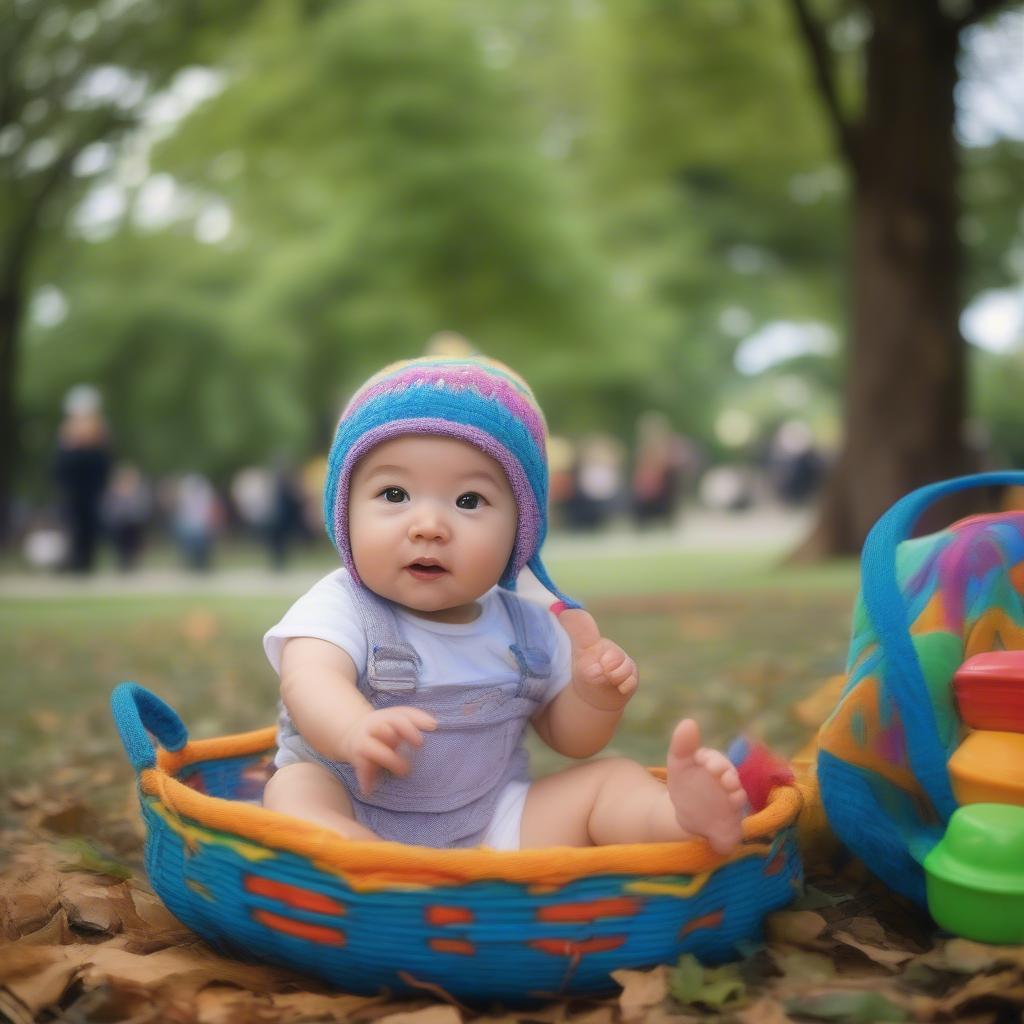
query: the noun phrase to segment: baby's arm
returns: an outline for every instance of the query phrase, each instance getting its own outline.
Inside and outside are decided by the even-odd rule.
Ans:
[[[411,770],[408,761],[396,750],[402,742],[422,746],[421,730],[433,730],[437,724],[429,714],[412,706],[374,710],[357,688],[358,671],[350,656],[331,642],[308,637],[294,637],[285,643],[281,656],[281,696],[295,727],[309,745],[327,759],[352,763],[363,793],[371,791],[381,767],[401,776]]]
[[[561,613],[560,622],[569,635],[572,646],[572,680],[532,721],[542,739],[558,753],[575,758],[589,757],[603,749],[613,735],[626,704],[638,687],[638,677],[635,663],[620,647],[602,636],[593,617],[581,609],[572,609]]]

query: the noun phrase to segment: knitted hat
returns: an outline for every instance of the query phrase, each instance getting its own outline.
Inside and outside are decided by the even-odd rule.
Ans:
[[[468,442],[499,462],[509,480],[518,508],[518,526],[513,550],[498,585],[513,591],[520,571],[528,566],[541,583],[569,607],[579,606],[556,589],[539,557],[547,529],[548,478],[545,419],[527,383],[505,365],[482,357],[426,357],[391,364],[370,378],[353,396],[342,414],[329,455],[324,500],[326,529],[352,578],[360,583],[349,544],[348,511],[350,481],[355,464],[374,447],[392,438],[412,434],[448,437]]]

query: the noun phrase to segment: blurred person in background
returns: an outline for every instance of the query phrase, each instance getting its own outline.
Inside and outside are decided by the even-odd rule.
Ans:
[[[102,517],[116,554],[118,568],[124,572],[130,571],[136,567],[144,543],[146,530],[153,510],[152,494],[148,485],[137,467],[129,463],[119,463],[115,469],[102,502]]]
[[[825,461],[817,447],[810,427],[801,420],[787,420],[780,425],[771,439],[768,455],[768,471],[774,493],[785,505],[804,505],[815,497],[822,483],[826,466]]]
[[[206,477],[199,473],[189,473],[182,477],[178,483],[174,497],[172,512],[172,528],[184,562],[187,568],[196,572],[207,572],[212,566],[214,538],[222,519],[222,508],[214,487]]]
[[[61,496],[62,515],[68,535],[68,550],[64,568],[73,573],[87,574],[94,568],[101,527],[101,503],[111,468],[110,441],[108,429],[102,414],[102,402],[100,394],[93,386],[76,385],[68,392],[64,402],[64,417],[59,428],[53,468],[53,475]]]
[[[305,520],[305,496],[300,479],[290,464],[282,458],[277,458],[272,476],[272,493],[266,529],[266,541],[272,569],[279,571],[285,567],[293,540],[302,540],[308,536]]]
[[[593,530],[605,525],[619,509],[623,497],[625,482],[625,448],[618,439],[605,434],[596,434],[585,438],[579,443],[573,469],[573,490],[564,504],[567,526],[577,530]]]
[[[697,459],[693,444],[673,430],[670,420],[664,413],[652,410],[641,414],[636,421],[636,444],[630,490],[632,512],[635,524],[642,529],[652,525],[672,526],[681,502],[688,477],[695,472]]]

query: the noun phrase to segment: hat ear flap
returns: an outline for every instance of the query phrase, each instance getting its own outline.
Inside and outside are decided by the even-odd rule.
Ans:
[[[527,564],[540,583],[559,601],[563,604],[565,608],[573,609],[582,608],[580,604],[560,591],[552,580],[542,562],[538,553]]]

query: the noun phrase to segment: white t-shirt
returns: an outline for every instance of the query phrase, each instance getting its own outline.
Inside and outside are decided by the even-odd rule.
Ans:
[[[514,629],[495,587],[480,598],[481,613],[475,621],[463,624],[443,623],[421,618],[397,606],[395,610],[405,639],[421,657],[420,687],[443,684],[518,683],[520,670],[509,648],[514,641]],[[280,673],[281,653],[288,638],[311,637],[331,642],[346,652],[362,674],[367,662],[367,644],[359,613],[346,583],[347,570],[341,568],[323,578],[293,604],[280,621],[264,635],[264,649],[276,672]],[[571,679],[571,645],[567,634],[548,609],[514,594],[528,620],[533,641],[551,656],[552,671],[544,704],[551,700]]]

